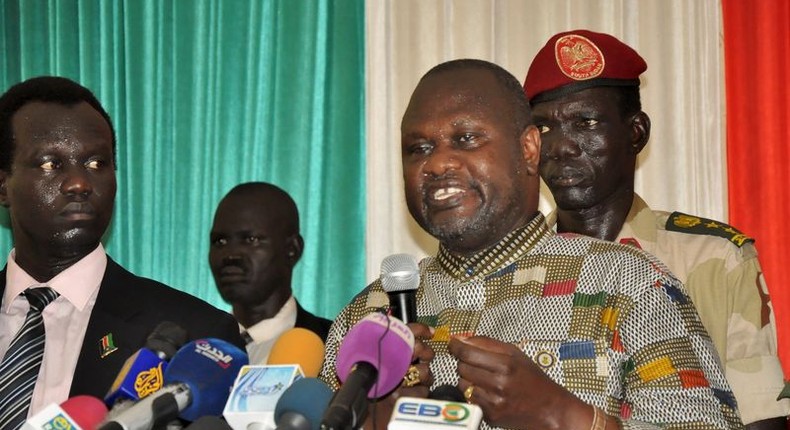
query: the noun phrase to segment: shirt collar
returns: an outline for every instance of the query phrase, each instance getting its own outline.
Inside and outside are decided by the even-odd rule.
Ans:
[[[297,308],[295,299],[292,295],[285,303],[274,317],[260,321],[252,326],[247,328],[241,327],[241,329],[246,331],[254,341],[258,343],[267,341],[277,337],[289,329],[294,327],[296,319]]]
[[[638,195],[634,193],[633,202],[622,229],[618,235],[617,239],[629,238],[638,239],[640,243],[644,241],[651,242],[657,242],[658,228],[656,224],[656,218],[652,211],[645,201]]]
[[[107,256],[102,244],[99,244],[96,249],[43,284],[48,286],[58,292],[61,296],[66,298],[74,307],[81,311],[84,309],[90,299],[99,288],[107,265]],[[12,249],[9,255],[7,264],[6,283],[3,300],[7,310],[13,300],[28,288],[34,285],[39,285],[43,283],[37,281],[15,262],[15,249]]]
[[[440,246],[436,261],[443,270],[453,277],[460,280],[468,280],[487,276],[504,267],[508,266],[526,254],[550,232],[542,213],[538,212],[534,218],[524,226],[509,233],[495,245],[472,256],[466,257],[453,254],[443,246]]]

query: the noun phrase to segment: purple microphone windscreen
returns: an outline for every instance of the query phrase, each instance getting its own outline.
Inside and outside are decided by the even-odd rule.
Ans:
[[[368,398],[377,398],[389,392],[400,384],[411,362],[414,345],[414,338],[413,334],[406,324],[397,319],[381,313],[371,313],[361,320],[348,331],[341,344],[337,353],[336,370],[339,378],[343,383],[356,363],[366,362],[373,366],[378,372],[377,380],[368,393]]]
[[[166,384],[184,383],[188,386],[191,399],[190,404],[181,412],[180,417],[189,421],[194,421],[200,417],[207,415],[221,415],[230,393],[230,390],[241,367],[248,364],[248,358],[245,352],[225,341],[213,338],[206,338],[197,340],[186,344],[173,356],[164,374]]]
[[[285,427],[283,421],[288,419],[294,415],[297,415],[309,422],[311,430],[319,430],[320,426],[321,418],[329,403],[334,393],[330,387],[320,379],[308,377],[297,380],[283,392],[275,407],[274,418],[276,425]]]

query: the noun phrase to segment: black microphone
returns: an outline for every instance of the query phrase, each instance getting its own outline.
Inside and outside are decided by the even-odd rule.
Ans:
[[[148,337],[144,346],[128,358],[115,380],[104,400],[107,406],[114,409],[109,413],[117,413],[130,405],[130,401],[136,401],[162,388],[164,384],[163,374],[167,366],[167,363],[187,341],[187,331],[177,324],[169,321],[164,321],[157,325]]]
[[[217,416],[207,415],[198,419],[185,427],[184,430],[233,430],[233,428],[223,419]]]
[[[381,280],[382,286],[389,296],[391,314],[399,319],[406,324],[416,321],[417,316],[416,303],[416,293],[420,280],[418,262],[416,258],[409,254],[393,254],[385,258],[381,264]]]
[[[463,394],[459,388],[453,385],[446,384],[435,387],[428,395],[428,399],[450,401],[462,403],[466,401]]]

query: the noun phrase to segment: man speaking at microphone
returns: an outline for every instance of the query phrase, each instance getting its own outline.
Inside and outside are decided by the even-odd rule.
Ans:
[[[680,282],[658,261],[640,250],[576,235],[553,234],[538,209],[540,136],[532,122],[528,104],[519,81],[499,66],[480,60],[455,60],[433,67],[416,86],[401,124],[402,161],[407,205],[418,224],[441,242],[438,254],[419,263],[420,283],[416,295],[418,323],[409,324],[415,336],[414,360],[402,386],[370,408],[365,429],[385,429],[394,401],[401,396],[425,397],[430,389],[444,384],[457,385],[468,402],[479,405],[483,412],[482,428],[534,429],[675,428],[702,429],[741,428],[737,408],[716,357],[715,350]],[[322,378],[338,388],[335,365],[338,348],[348,330],[365,315],[388,307],[388,296],[377,280],[340,312],[329,334]]]
[[[109,115],[89,90],[70,79],[49,76],[29,79],[13,86],[0,97],[0,203],[8,209],[14,243],[6,267],[0,274],[0,423],[2,430],[18,429],[27,416],[52,403],[58,404],[78,394],[103,398],[128,357],[144,345],[147,337],[160,322],[168,320],[184,328],[192,338],[215,337],[243,346],[232,316],[192,296],[151,280],[133,275],[107,256],[100,241],[111,220],[116,191],[116,138]]]

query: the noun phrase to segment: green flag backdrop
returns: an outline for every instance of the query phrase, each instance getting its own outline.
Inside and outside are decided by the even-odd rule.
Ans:
[[[289,0],[2,0],[0,43],[0,84],[3,90],[22,79],[47,74],[69,77],[92,89],[113,118],[118,138],[118,192],[113,223],[104,241],[110,255],[138,275],[155,278],[228,310],[216,292],[207,262],[208,236],[215,206],[228,189],[241,182],[256,180],[273,182],[291,193],[300,209],[302,233],[306,242],[304,255],[297,267],[293,288],[305,307],[330,318],[365,284],[364,236],[365,226],[364,75],[364,1]],[[2,262],[12,246],[6,211],[0,245]]]

